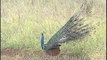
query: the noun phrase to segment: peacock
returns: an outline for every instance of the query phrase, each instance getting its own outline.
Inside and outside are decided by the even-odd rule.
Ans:
[[[44,33],[40,34],[42,35],[41,38],[41,46],[44,52],[48,54],[49,55],[53,56],[57,56],[60,52],[60,48],[61,44],[66,42],[78,40],[81,38],[83,38],[87,35],[89,34],[90,30],[90,29],[88,25],[89,24],[84,24],[84,21],[83,21],[87,14],[90,12],[91,8],[91,4],[85,0],[85,2],[81,5],[80,10],[71,17],[66,24],[53,35],[45,45],[44,42]],[[90,7],[90,11],[89,9]]]

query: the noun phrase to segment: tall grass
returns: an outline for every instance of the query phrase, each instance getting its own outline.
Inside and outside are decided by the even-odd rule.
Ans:
[[[2,45],[2,49],[7,48],[20,49],[25,48],[29,48],[34,50],[37,51],[41,50],[40,41],[41,33],[44,32],[45,32],[45,42],[47,42],[51,36],[63,26],[69,19],[80,6],[83,0],[63,0],[1,0],[1,33],[2,41],[1,39]],[[90,36],[88,36],[81,41],[77,41],[68,43],[64,43],[61,47],[62,52],[66,52],[66,49],[68,52],[68,50],[74,53],[78,53],[83,52],[87,53],[92,59],[93,60],[97,59],[100,55],[100,57],[105,59],[105,52],[106,46],[105,48],[106,36],[106,30],[105,10],[106,12],[105,5],[105,1],[103,0],[93,0],[94,2],[93,8],[92,11],[92,15],[86,19],[88,22],[91,21],[90,26],[95,27],[94,32],[93,30],[90,34]]]

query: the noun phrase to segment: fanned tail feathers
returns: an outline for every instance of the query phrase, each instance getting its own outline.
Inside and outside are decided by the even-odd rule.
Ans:
[[[91,1],[90,3],[85,0],[85,1],[80,8],[80,10],[72,16],[68,22],[58,31],[53,35],[47,43],[46,45],[45,43],[45,50],[48,50],[54,48],[58,48],[59,47],[59,43],[64,43],[64,42],[77,40],[81,38],[86,36],[90,31],[90,27],[88,25],[90,24],[86,24],[84,23],[84,19],[90,12],[92,7],[91,6]]]

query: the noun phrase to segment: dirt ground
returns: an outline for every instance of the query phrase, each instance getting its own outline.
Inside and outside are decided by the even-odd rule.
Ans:
[[[90,60],[90,59],[87,55],[83,53],[75,54],[72,53],[67,51],[65,54],[65,52],[61,52],[58,56],[50,56],[45,53],[42,51],[33,51],[25,49],[17,50],[19,49],[2,49],[1,52],[1,60]]]

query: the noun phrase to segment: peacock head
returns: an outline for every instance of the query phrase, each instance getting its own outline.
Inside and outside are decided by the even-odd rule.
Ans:
[[[42,35],[41,38],[41,46],[43,50],[44,48],[44,33],[40,34]]]

